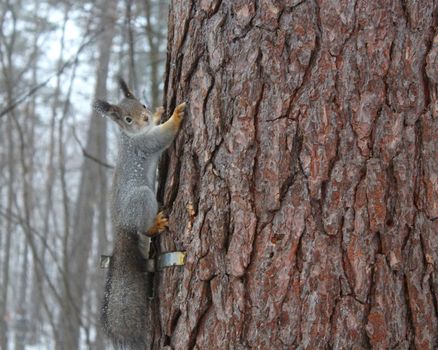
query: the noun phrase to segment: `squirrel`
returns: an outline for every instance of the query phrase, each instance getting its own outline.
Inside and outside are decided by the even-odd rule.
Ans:
[[[145,247],[145,236],[153,236],[167,228],[167,219],[162,213],[158,213],[158,205],[155,194],[155,180],[158,161],[161,154],[173,141],[179,129],[183,117],[186,104],[182,103],[176,107],[170,119],[159,125],[164,109],[160,106],[153,115],[150,110],[135,97],[123,79],[119,76],[118,81],[124,97],[118,104],[114,105],[102,100],[97,100],[92,104],[95,111],[108,117],[120,127],[119,150],[113,178],[111,215],[115,234],[114,248],[107,275],[101,318],[104,331],[117,349],[146,349],[146,311],[147,291],[144,267],[149,247]]]

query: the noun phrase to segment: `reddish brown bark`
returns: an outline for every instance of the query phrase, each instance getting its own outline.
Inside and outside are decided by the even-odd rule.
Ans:
[[[438,348],[438,151],[437,52],[437,1],[336,1],[332,0],[284,1],[174,1],[169,16],[169,44],[165,96],[167,112],[184,100],[190,103],[186,119],[170,155],[163,200],[170,217],[170,231],[160,237],[161,251],[186,250],[188,255],[186,267],[168,269],[159,275],[157,317],[153,330],[153,347],[214,349],[243,348],[272,349],[383,349]]]

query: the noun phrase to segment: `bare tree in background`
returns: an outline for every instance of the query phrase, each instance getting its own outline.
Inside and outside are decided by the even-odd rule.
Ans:
[[[163,43],[165,42],[165,37],[167,22],[165,19],[167,15],[167,8],[168,6],[166,2],[154,2],[147,0],[143,2],[145,14],[146,22],[145,30],[146,34],[148,50],[148,56],[149,70],[147,70],[148,80],[150,82],[151,100],[152,106],[160,106],[160,97],[162,93],[160,85],[162,81],[163,77],[161,73],[164,61]]]
[[[153,348],[244,349],[370,349],[438,349],[438,197],[437,20],[438,3],[434,1],[324,1],[258,2],[242,1],[173,1],[170,16],[165,101],[168,112],[182,100],[189,101],[189,112],[170,156],[168,172],[162,196],[170,218],[170,232],[159,237],[161,251],[186,250],[188,255],[185,267],[169,269],[160,273]]]
[[[15,212],[20,212],[21,208],[23,219],[21,226],[24,236],[20,253],[21,261],[20,281],[16,310],[17,320],[16,318],[15,350],[25,350],[27,334],[30,325],[29,318],[29,311],[26,306],[27,304],[30,270],[29,255],[29,247],[32,239],[31,224],[33,220],[33,208],[35,207],[34,184],[34,163],[33,150],[35,146],[35,127],[37,119],[36,112],[36,99],[34,95],[26,105],[24,115],[20,120],[14,119],[16,129],[19,136],[18,140],[19,158],[21,176],[22,190],[21,198],[22,208],[15,204]],[[31,66],[32,64],[32,85],[36,84],[38,47],[36,45],[39,35],[43,32],[40,30],[36,30],[33,39],[34,42]]]
[[[56,149],[56,125],[57,117],[61,104],[61,85],[62,79],[61,75],[57,75],[56,79],[55,88],[52,97],[50,115],[50,119],[48,123],[48,135],[47,164],[45,167],[45,182],[43,187],[45,195],[45,202],[43,206],[42,221],[42,241],[45,242],[50,238],[50,229],[51,215],[53,215],[54,205],[54,186],[56,175],[55,153]],[[43,277],[42,267],[45,263],[47,254],[47,245],[41,243],[38,254],[41,258],[42,264],[34,264],[32,280],[32,291],[30,296],[31,300],[30,320],[29,321],[31,329],[30,339],[29,340],[31,344],[37,344],[39,335],[43,332],[44,324],[44,311],[48,313],[47,302],[44,297],[44,292],[47,285]],[[59,56],[57,62],[57,69],[60,70],[64,61],[65,49],[65,39],[67,22],[69,17],[70,6],[65,3],[61,31]],[[34,30],[38,33],[39,22]],[[49,318],[54,317],[50,314]],[[37,85],[35,81],[33,85]],[[37,40],[34,44],[37,45]]]
[[[1,19],[0,38],[3,50],[0,54],[2,76],[4,83],[3,92],[6,97],[5,101],[9,104],[12,100],[15,92],[13,82],[16,77],[16,73],[13,66],[14,53],[18,35],[16,25],[17,24],[15,9],[13,6],[5,6],[3,15]],[[12,239],[12,234],[17,234],[17,230],[13,226],[12,220],[7,219],[5,225],[2,229],[9,233],[6,237],[4,249],[2,276],[2,292],[0,304],[0,348],[6,349],[8,345],[8,326],[7,322],[9,317],[7,305],[11,302],[9,293],[10,289],[9,285],[11,277],[9,269],[11,256],[13,256]],[[14,183],[17,165],[15,163],[15,159],[18,153],[15,138],[16,134],[16,114],[12,111],[9,118],[3,135],[7,140],[7,197],[6,212],[12,212],[17,198]],[[10,15],[10,30],[7,38],[3,30],[6,15]]]
[[[120,71],[125,73],[128,78],[129,84],[138,96],[144,95],[145,91],[148,91],[146,98],[151,107],[156,107],[161,105],[161,99],[163,84],[164,67],[166,51],[166,42],[167,24],[168,2],[148,0],[137,2],[130,0],[124,0],[125,12],[124,30],[123,30],[125,42],[126,52],[121,50],[119,59]],[[145,25],[141,29],[135,26],[137,17],[140,14],[144,15]],[[138,58],[138,50],[139,46],[145,48],[144,56]],[[139,78],[144,77],[145,86],[139,86]],[[123,57],[127,54],[127,58]]]
[[[97,202],[95,198],[99,198],[98,190],[106,192],[106,188],[102,188],[102,178],[108,176],[99,169],[101,165],[89,158],[84,158],[78,195],[75,206],[74,225],[71,238],[66,240],[68,246],[66,250],[70,254],[64,270],[69,272],[64,291],[60,320],[61,330],[61,336],[57,345],[57,349],[79,349],[80,329],[84,321],[82,317],[82,308],[88,272],[89,260],[93,237],[93,223]],[[101,2],[102,12],[100,25],[103,29],[99,43],[95,98],[105,98],[107,90],[106,86],[112,42],[115,30],[116,1]],[[90,119],[85,150],[90,155],[104,162],[106,158],[106,119],[98,117],[93,110]]]

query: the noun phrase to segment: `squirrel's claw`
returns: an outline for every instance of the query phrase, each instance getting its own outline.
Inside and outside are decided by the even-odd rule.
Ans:
[[[183,102],[176,107],[174,111],[174,115],[179,119],[181,119],[182,118],[186,107],[186,103],[184,102]]]
[[[168,228],[168,219],[164,214],[163,212],[159,212],[156,217],[154,225],[147,231],[147,236],[152,236],[162,232],[166,229]]]
[[[176,107],[171,117],[166,123],[162,124],[163,128],[172,130],[175,134],[179,128],[182,121],[186,105],[185,101],[177,106]]]

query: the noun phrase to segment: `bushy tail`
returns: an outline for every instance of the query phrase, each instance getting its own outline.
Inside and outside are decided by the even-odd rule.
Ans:
[[[138,246],[138,236],[136,232],[127,232],[119,229],[116,233],[116,239],[113,254],[108,271],[104,298],[102,308],[102,321],[105,332],[111,338],[116,349],[144,350],[146,346],[146,327],[147,317],[146,313],[147,294],[145,274],[143,270],[144,262]]]

